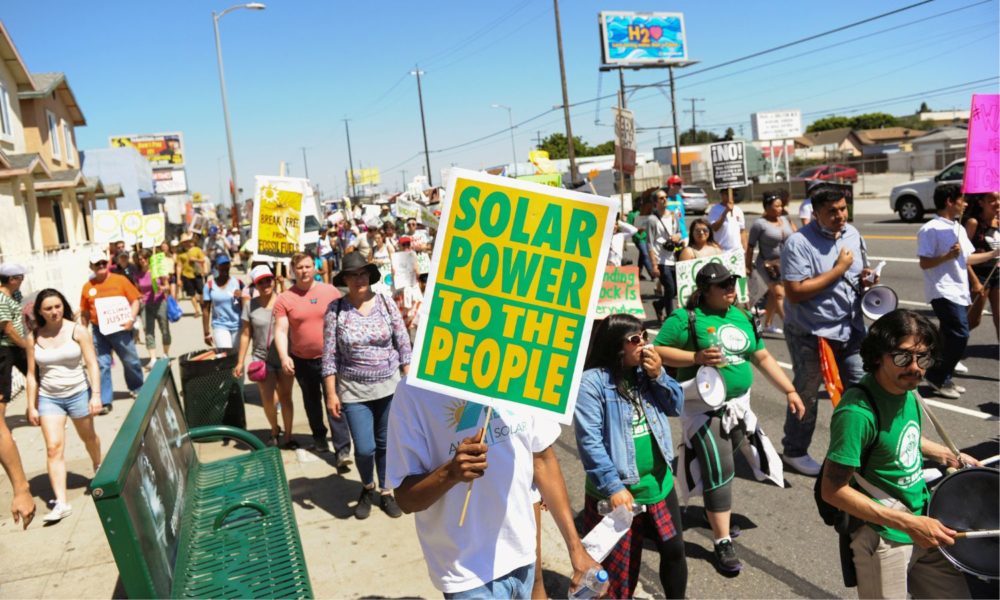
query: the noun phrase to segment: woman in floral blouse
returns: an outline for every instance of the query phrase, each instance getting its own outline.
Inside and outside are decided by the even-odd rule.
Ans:
[[[338,419],[342,411],[347,418],[355,448],[355,459],[364,487],[354,511],[357,519],[369,517],[372,505],[377,505],[392,518],[400,517],[401,512],[390,490],[385,489],[386,440],[390,401],[401,376],[406,374],[410,362],[411,346],[405,323],[394,301],[373,291],[371,286],[380,280],[379,269],[356,252],[345,256],[342,270],[333,280],[334,285],[349,288],[346,296],[331,303],[325,317],[322,371],[329,411]],[[374,471],[379,479],[379,490],[375,490]]]

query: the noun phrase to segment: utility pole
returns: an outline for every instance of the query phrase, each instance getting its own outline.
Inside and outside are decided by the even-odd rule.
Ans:
[[[695,106],[697,101],[704,101],[704,98],[685,98],[684,101],[691,101],[691,110],[686,110],[683,112],[690,112],[692,117],[692,137],[694,142],[697,142],[696,135],[696,114],[706,112],[703,110],[696,110]]]
[[[402,178],[402,184],[403,182],[402,189],[404,191],[406,191],[407,187],[406,172],[405,168],[401,170]]]
[[[669,76],[670,92],[671,108],[675,149],[675,162],[674,175],[680,176],[681,168],[680,139],[679,126],[678,128],[677,116],[675,92],[674,69],[673,65],[668,65]]]
[[[540,148],[542,144],[542,139],[540,130],[539,130],[537,131],[536,132],[536,148]]]
[[[429,159],[429,155],[424,107],[422,97],[422,90],[420,77],[424,72],[420,71],[417,64],[414,71],[409,72],[416,77],[418,92],[418,97],[420,108],[421,120],[426,167],[426,175],[428,179],[428,185],[433,187],[431,175],[431,171]]]
[[[566,132],[571,184],[576,189],[578,180],[574,143],[571,124],[570,111],[566,78],[564,56],[561,35],[560,17],[558,0],[553,0],[554,7],[555,25],[559,62],[564,116]]]
[[[307,160],[306,152],[306,148],[305,147],[301,147],[302,152],[304,169],[305,177],[307,179],[309,178]]]
[[[343,120],[345,124],[345,128],[347,144],[349,160],[349,166],[347,186],[350,188],[352,202],[356,199],[357,195],[356,190],[356,179],[353,172],[353,162],[349,130],[349,121],[351,120],[346,118],[341,120]]]

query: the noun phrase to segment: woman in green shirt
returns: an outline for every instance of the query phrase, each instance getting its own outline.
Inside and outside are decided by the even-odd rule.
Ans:
[[[688,404],[682,416],[685,442],[679,455],[679,469],[697,467],[707,516],[715,537],[715,554],[721,571],[736,572],[742,568],[729,534],[732,499],[731,484],[734,475],[733,452],[739,448],[743,451],[759,480],[767,478],[783,486],[781,461],[748,404],[753,375],[751,363],[755,364],[774,386],[785,393],[790,410],[801,419],[806,411],[792,383],[764,346],[755,321],[745,312],[735,306],[737,277],[719,263],[709,263],[696,274],[696,290],[690,297],[685,308],[676,310],[664,323],[654,342],[657,352],[666,365],[678,368],[678,380],[684,382],[694,378],[699,366],[717,367],[727,390],[722,407],[711,409],[704,405]]]

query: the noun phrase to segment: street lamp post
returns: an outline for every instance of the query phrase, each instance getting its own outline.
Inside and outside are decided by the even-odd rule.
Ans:
[[[516,146],[514,136],[514,129],[512,117],[512,108],[508,106],[500,104],[492,104],[491,107],[505,109],[508,113],[512,148],[513,170],[513,176],[515,179],[518,175],[517,168],[517,163]]]
[[[265,4],[256,2],[232,6],[219,13],[212,12],[216,49],[222,102],[231,175],[231,185],[230,190],[233,210],[237,208],[239,186],[238,185],[234,154],[231,128],[224,75],[224,71],[219,30],[219,20],[228,13],[239,9],[262,10],[266,8]]]

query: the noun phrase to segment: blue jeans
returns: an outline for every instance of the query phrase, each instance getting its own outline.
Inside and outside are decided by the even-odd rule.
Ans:
[[[635,244],[639,253],[638,266],[640,275],[644,267],[651,280],[653,277],[653,266],[648,247],[648,241],[638,242]]]
[[[486,598],[501,599],[530,599],[534,582],[535,562],[529,564],[514,570],[507,574],[476,588],[459,592],[443,594],[445,599],[482,599]]]
[[[390,402],[393,396],[388,396],[381,399],[371,401],[346,403],[342,405],[343,413],[347,420],[354,445],[354,454],[357,467],[363,484],[367,486],[372,485],[375,471],[377,471],[379,487],[385,489],[387,430]]]
[[[785,456],[791,458],[801,457],[807,454],[816,425],[818,388],[822,380],[817,337],[790,324],[786,324],[785,333],[786,342],[792,358],[794,374],[793,383],[807,411],[801,421],[788,409],[784,426],[784,437],[782,441]],[[860,353],[861,342],[866,332],[854,330],[848,342],[828,341],[834,353],[842,382],[845,387],[859,382],[864,375]]]
[[[113,394],[111,368],[112,364],[112,350],[117,354],[123,366],[126,384],[129,390],[134,392],[143,386],[143,378],[141,365],[135,347],[132,331],[122,331],[106,336],[101,333],[97,327],[93,325],[92,332],[101,378],[101,400],[103,405],[107,406],[112,403]]]
[[[939,387],[951,380],[955,366],[964,354],[970,335],[967,308],[943,298],[936,298],[931,301],[931,305],[939,321],[939,329],[941,336],[942,347],[936,352],[941,359],[927,370],[925,376],[926,380]]]

